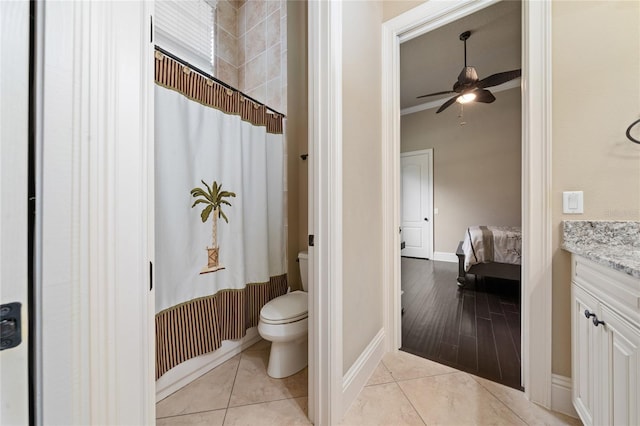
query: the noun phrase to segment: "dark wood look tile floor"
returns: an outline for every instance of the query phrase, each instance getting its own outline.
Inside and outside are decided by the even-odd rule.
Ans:
[[[520,290],[518,282],[489,278],[474,280],[472,275],[465,289],[459,290],[456,281],[458,264],[411,258],[402,258],[402,305],[404,312],[402,319],[402,350],[521,390],[520,369]]]

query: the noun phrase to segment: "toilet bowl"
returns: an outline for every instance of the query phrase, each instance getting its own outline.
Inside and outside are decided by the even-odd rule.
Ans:
[[[276,298],[265,304],[261,310],[258,327],[258,331],[262,338],[272,342],[267,372],[270,377],[277,378],[283,378],[294,374],[303,369],[308,364],[308,302],[306,290],[307,286],[307,251],[302,251],[298,256],[302,281],[303,291],[295,291]]]

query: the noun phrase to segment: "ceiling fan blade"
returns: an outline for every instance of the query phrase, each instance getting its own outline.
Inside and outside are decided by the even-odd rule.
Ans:
[[[517,70],[507,71],[494,74],[483,79],[478,82],[477,87],[482,89],[483,88],[491,87],[502,84],[509,81],[517,78],[521,76],[521,70],[519,69]]]
[[[419,96],[416,99],[432,96],[439,95],[447,94],[456,92],[450,90],[448,91],[444,91],[427,94]]]
[[[440,113],[441,112],[453,104],[459,96],[454,96],[444,103],[436,112],[436,113]]]
[[[496,99],[494,95],[488,90],[477,90],[473,92],[476,94],[476,98],[473,100],[476,102],[487,103],[491,103],[495,101]]]
[[[473,83],[477,81],[478,81],[478,77],[477,72],[475,68],[471,66],[465,66],[462,70],[458,76],[458,83],[461,84],[466,84]]]

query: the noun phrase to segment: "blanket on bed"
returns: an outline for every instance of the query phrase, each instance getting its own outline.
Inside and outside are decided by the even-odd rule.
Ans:
[[[521,247],[522,243],[521,232],[520,227],[475,226],[472,226],[467,229],[462,248],[465,255],[464,270],[468,271],[470,267],[476,264],[489,262],[493,262],[513,264],[517,265],[521,264]]]

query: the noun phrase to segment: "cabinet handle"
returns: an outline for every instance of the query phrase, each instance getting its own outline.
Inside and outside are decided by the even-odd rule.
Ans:
[[[588,309],[584,311],[584,314],[587,319],[591,317],[595,317],[596,315],[597,314],[590,312]]]
[[[600,320],[598,320],[597,316],[594,315],[593,319],[592,320],[593,323],[596,327],[601,324],[604,325],[605,325],[605,322]]]

